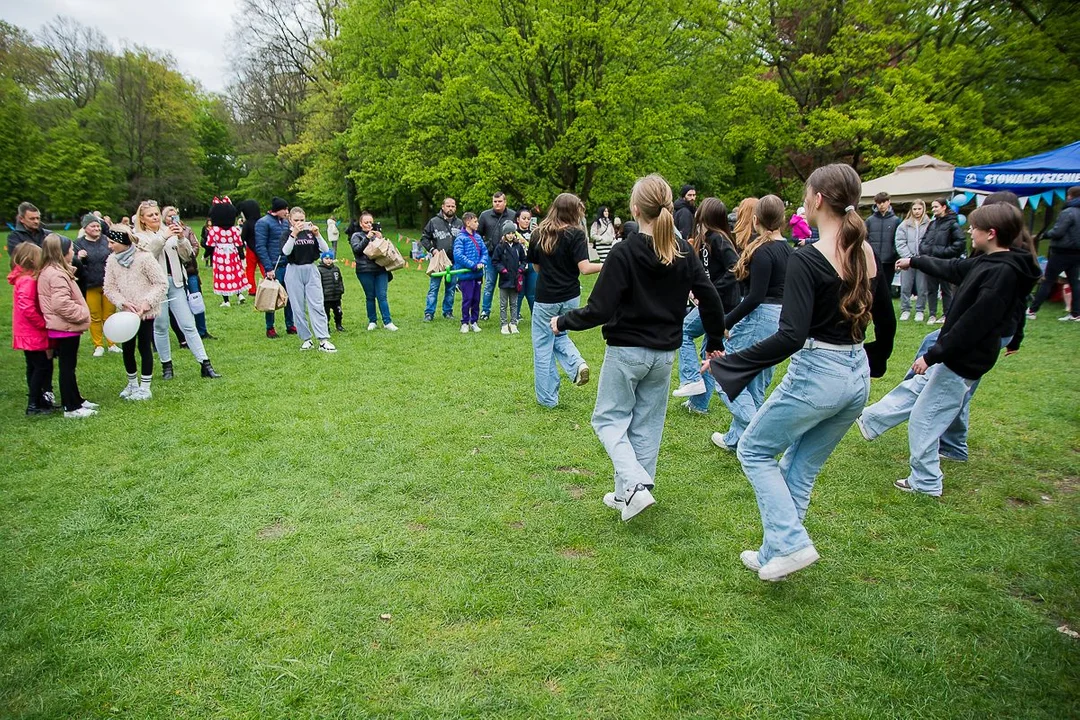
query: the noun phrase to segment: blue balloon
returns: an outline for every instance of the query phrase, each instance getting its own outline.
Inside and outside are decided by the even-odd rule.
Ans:
[[[967,220],[966,216],[962,214],[958,214],[957,219],[959,226],[963,227],[967,224]]]
[[[960,193],[953,196],[950,203],[956,206],[961,206],[965,204],[968,199],[966,194]]]

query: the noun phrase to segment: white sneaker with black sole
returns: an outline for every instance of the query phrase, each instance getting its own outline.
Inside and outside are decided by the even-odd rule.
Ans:
[[[608,507],[621,513],[625,510],[626,504],[624,500],[617,498],[614,492],[609,492],[604,495],[603,502]]]
[[[812,545],[787,555],[775,556],[758,570],[759,578],[764,581],[777,582],[800,570],[804,569],[818,560],[820,556]]]
[[[648,487],[642,484],[638,484],[631,492],[630,497],[626,499],[625,506],[622,511],[622,521],[628,521],[656,503]]]
[[[740,559],[746,568],[756,573],[760,570],[762,566],[759,559],[758,551],[754,550],[745,550],[740,553]]]
[[[312,340],[308,339],[303,342],[300,347],[300,350],[304,351],[314,349],[314,344]]]
[[[337,348],[328,340],[325,339],[319,342],[319,351],[330,353],[337,353]]]
[[[690,397],[699,395],[705,392],[706,388],[704,380],[698,380],[698,381],[682,385],[672,392],[673,397]]]

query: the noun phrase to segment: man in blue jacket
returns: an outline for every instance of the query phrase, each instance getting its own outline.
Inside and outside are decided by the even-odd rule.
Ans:
[[[288,203],[280,197],[273,197],[270,211],[255,223],[255,251],[265,270],[267,279],[276,279],[283,287],[287,266],[287,259],[280,253],[290,229],[288,219]],[[271,339],[278,337],[275,327],[275,311],[265,312],[266,322],[266,336]],[[291,301],[286,304],[284,310],[287,334],[297,333],[293,320]]]

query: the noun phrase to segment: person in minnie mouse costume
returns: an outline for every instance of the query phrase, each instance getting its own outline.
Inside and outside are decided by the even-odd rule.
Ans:
[[[242,304],[250,287],[247,282],[243,258],[244,245],[240,229],[235,226],[238,212],[227,196],[214,198],[209,214],[210,227],[207,238],[207,246],[213,249],[212,269],[213,275],[213,292],[223,297],[222,307],[230,307],[230,296],[236,295],[238,302]]]

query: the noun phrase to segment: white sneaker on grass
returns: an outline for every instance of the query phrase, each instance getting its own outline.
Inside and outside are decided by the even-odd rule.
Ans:
[[[519,334],[519,330],[517,324],[512,322],[509,326],[511,334]]]
[[[93,357],[101,357],[105,355],[105,348],[102,346],[96,346],[93,352]]]
[[[924,320],[924,313],[919,311],[917,311],[914,318],[915,322],[923,322]]]
[[[120,392],[119,397],[122,399],[130,399],[134,391],[138,390],[138,385],[137,381],[132,381],[134,382],[129,382],[127,386]]]
[[[740,559],[746,568],[756,573],[762,568],[759,558],[758,551],[754,550],[745,550],[740,553]]]
[[[927,321],[927,325],[934,325],[937,323],[937,319],[935,315],[930,315]]]
[[[617,498],[614,492],[609,492],[604,495],[603,502],[608,507],[621,513],[625,510],[626,504],[624,500]]]
[[[510,335],[511,333],[509,324],[504,324],[501,328],[501,334],[504,335]]]
[[[90,417],[98,413],[94,410],[80,407],[74,411],[64,411],[64,417],[67,418],[73,419]]]
[[[308,339],[303,342],[300,347],[300,350],[304,351],[314,349],[314,344],[312,340]]]
[[[463,334],[467,334],[470,330],[470,326],[467,324],[462,324],[461,327],[460,332]]]
[[[900,316],[899,319],[901,321],[907,321],[910,319],[911,315],[909,311],[903,311]]]
[[[479,323],[472,323],[470,326],[472,332],[477,333],[481,332],[481,327],[477,324]]]
[[[860,433],[865,440],[869,442],[875,439],[869,432],[865,426],[861,415],[856,418],[855,423]]]
[[[337,352],[337,349],[328,339],[324,339],[320,341],[318,349],[323,352],[329,353],[333,353]]]
[[[574,384],[578,386],[583,386],[587,384],[589,380],[590,372],[589,366],[582,362],[575,373]]]
[[[385,330],[394,332],[398,330],[399,329],[396,325],[391,322],[392,323],[386,323],[384,324],[384,328]]]
[[[84,400],[81,406],[83,408],[95,411],[99,409],[100,405],[84,399]]]
[[[1029,309],[1025,313],[1026,318],[1029,320],[1033,320],[1037,319],[1037,314]]]
[[[372,331],[376,330],[377,326],[378,325],[374,322],[368,322],[370,323],[366,326],[368,331]]]
[[[226,308],[230,307],[230,303],[227,299],[220,304],[220,307]]]
[[[1075,322],[1080,322],[1080,316],[1074,316],[1071,314],[1067,314],[1059,319],[1059,321],[1064,322],[1072,321]]]
[[[628,521],[656,503],[648,487],[642,484],[638,484],[631,493],[630,497],[626,499],[621,517],[624,522]]]
[[[682,385],[671,393],[676,397],[690,397],[702,394],[706,391],[706,388],[704,380],[698,380],[698,381]]]
[[[760,579],[773,582],[781,581],[793,573],[803,569],[816,562],[820,557],[815,548],[811,545],[787,555],[775,556],[760,568],[758,574]]]
[[[152,399],[152,390],[148,387],[140,387],[142,386],[134,388],[127,399],[133,401],[143,401]]]
[[[687,399],[680,406],[686,408],[689,413],[693,415],[708,415],[708,409],[703,410],[695,407],[691,404],[691,400]]]
[[[711,440],[714,445],[723,450],[734,453],[736,452],[737,448],[729,445],[724,441],[724,434],[719,432],[714,432],[711,436]]]

